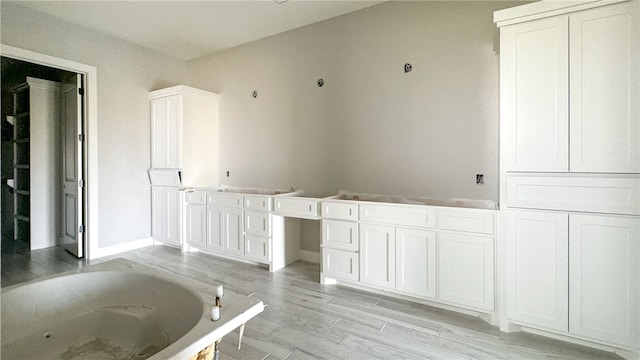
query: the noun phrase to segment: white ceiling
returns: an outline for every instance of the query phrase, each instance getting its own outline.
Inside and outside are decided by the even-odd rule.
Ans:
[[[65,20],[157,51],[184,60],[189,60],[327,19],[377,4],[384,1],[362,0],[358,1],[300,0],[290,0],[279,5],[271,0],[247,1],[238,0],[216,1],[191,1],[187,0],[175,1],[16,1],[20,4]]]

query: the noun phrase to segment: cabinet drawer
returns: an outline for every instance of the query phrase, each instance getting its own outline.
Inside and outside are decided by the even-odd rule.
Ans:
[[[359,281],[359,270],[358,253],[332,249],[322,248],[323,264],[323,275],[330,278],[354,281]]]
[[[319,204],[321,202],[317,199],[297,197],[292,197],[290,198],[274,198],[274,210],[277,214],[294,217],[311,218],[319,218]]]
[[[323,201],[322,204],[322,217],[337,219],[358,221],[358,205],[354,203],[331,202]]]
[[[325,247],[350,251],[356,251],[359,249],[358,242],[358,223],[333,220],[322,220],[322,246]]]
[[[438,212],[438,225],[439,229],[469,232],[487,234],[494,234],[494,214],[492,213],[454,209],[440,209]]]
[[[252,195],[250,196],[244,195],[244,208],[249,210],[270,211],[273,209],[271,203],[272,199],[267,196],[256,196]]]
[[[186,201],[191,204],[199,204],[203,205],[206,204],[206,200],[207,196],[206,192],[200,191],[194,191],[186,194]]]
[[[246,234],[269,237],[271,234],[270,227],[270,214],[268,213],[252,211],[245,211],[244,218],[244,229]]]
[[[432,208],[420,206],[397,206],[379,205],[361,204],[359,212],[360,221],[365,222],[409,226],[428,227],[432,228],[436,226],[436,211]]]
[[[634,176],[601,177],[595,176],[531,176],[508,175],[506,180],[507,192],[507,207],[592,212],[619,214],[640,215],[640,177]]]
[[[270,242],[268,237],[254,236],[255,235],[246,234],[244,247],[245,253],[245,257],[251,259],[263,262],[269,262],[271,253],[270,248]]]
[[[209,205],[213,205],[227,207],[242,207],[242,195],[231,195],[216,193],[209,193],[208,196],[207,202]]]

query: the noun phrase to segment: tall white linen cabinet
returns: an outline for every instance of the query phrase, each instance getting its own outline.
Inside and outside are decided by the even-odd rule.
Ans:
[[[168,245],[181,246],[182,242],[181,229],[182,203],[180,188],[195,186],[218,186],[218,94],[182,85],[149,92],[151,117],[151,157],[152,167],[150,171],[152,183],[152,239]]]
[[[501,295],[506,309],[501,321],[501,329],[522,328],[552,336],[598,344],[637,354],[639,346],[640,222],[640,61],[638,14],[639,2],[633,1],[543,1],[495,12],[494,19],[500,29],[500,154],[502,241],[500,263],[505,289]]]

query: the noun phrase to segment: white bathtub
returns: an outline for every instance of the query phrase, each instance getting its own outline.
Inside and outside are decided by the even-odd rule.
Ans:
[[[2,357],[6,359],[163,359],[187,359],[258,314],[264,309],[263,302],[225,291],[221,319],[214,322],[210,320],[210,308],[214,301],[215,284],[206,284],[166,273],[121,259],[91,267],[86,268],[80,272],[17,285],[2,289],[1,299],[2,303]]]

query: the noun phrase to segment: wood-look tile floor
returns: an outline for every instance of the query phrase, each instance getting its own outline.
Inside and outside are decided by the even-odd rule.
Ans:
[[[221,359],[513,359],[621,359],[613,354],[532,335],[519,333],[502,333],[480,319],[419,304],[339,286],[327,286],[319,284],[319,264],[299,261],[275,273],[269,273],[266,268],[227,260],[201,253],[183,254],[176,249],[160,246],[153,246],[106,258],[89,261],[75,259],[59,247],[34,251],[26,254],[2,254],[1,264],[2,287],[37,278],[51,275],[119,257],[214,284],[223,284],[227,289],[261,299],[268,306],[262,314],[248,322],[241,350],[237,350],[238,334],[233,332],[223,339],[221,346]]]

